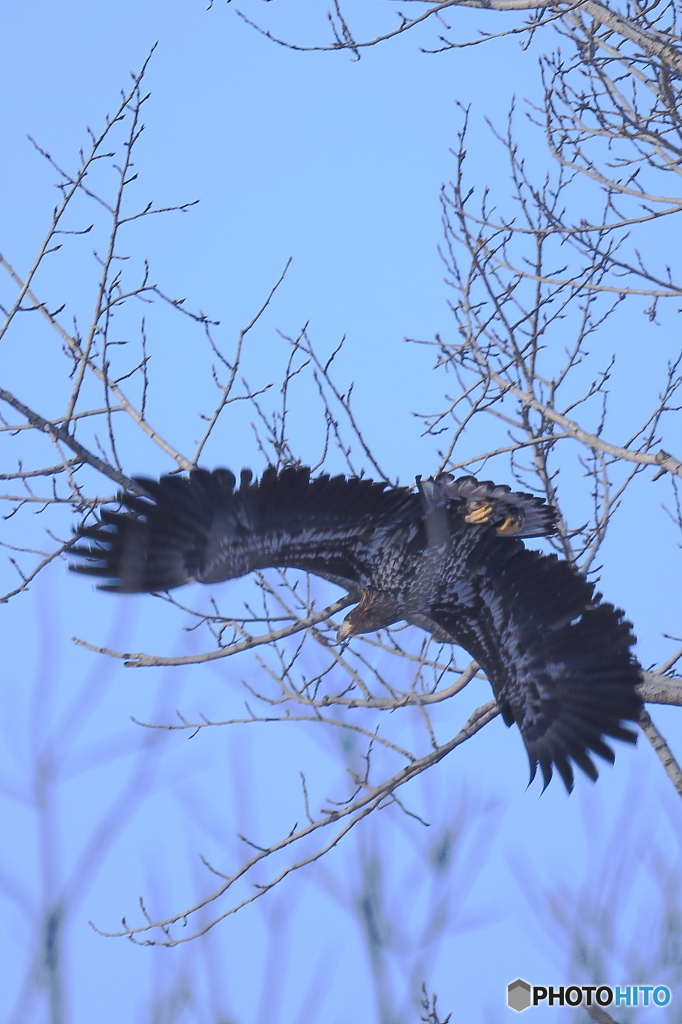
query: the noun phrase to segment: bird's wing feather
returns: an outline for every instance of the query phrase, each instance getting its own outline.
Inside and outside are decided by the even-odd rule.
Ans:
[[[387,489],[385,484],[363,479],[321,476],[311,481],[309,470],[291,467],[278,472],[270,467],[260,480],[252,482],[251,472],[243,471],[239,488],[229,470],[194,471],[187,477],[166,476],[157,481],[138,477],[136,481],[149,497],[125,493],[120,498],[124,511],[101,511],[98,523],[78,530],[83,542],[71,551],[83,561],[73,566],[74,570],[102,580],[101,589],[123,592],[152,592],[170,589],[194,580],[211,583],[241,576],[255,569],[277,566],[299,568],[318,574],[351,590],[366,583],[371,573],[372,557],[384,534],[402,521],[420,518],[419,498],[403,487]]]
[[[546,786],[555,766],[569,791],[573,783],[572,760],[594,779],[597,775],[589,750],[613,762],[613,752],[603,740],[604,735],[634,742],[634,734],[623,727],[622,720],[637,721],[643,704],[634,687],[641,681],[640,669],[630,650],[635,639],[621,611],[601,601],[592,584],[565,562],[525,548],[519,540],[502,540],[488,527],[476,527],[453,537],[451,562],[443,576],[444,584],[428,616],[476,659],[488,675],[506,724],[518,724],[527,750],[533,777],[539,764]]]

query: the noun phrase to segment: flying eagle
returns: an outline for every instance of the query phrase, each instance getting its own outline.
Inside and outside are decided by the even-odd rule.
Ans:
[[[289,567],[311,572],[345,588],[357,602],[338,630],[339,641],[405,620],[431,633],[437,641],[459,644],[480,664],[490,681],[506,725],[518,724],[528,754],[532,782],[539,764],[546,788],[555,767],[569,792],[573,785],[572,760],[594,781],[598,773],[590,754],[615,761],[604,735],[635,743],[636,736],[621,723],[638,720],[643,703],[635,689],[642,676],[631,650],[635,638],[621,611],[602,601],[593,584],[562,559],[526,549],[521,538],[545,536],[556,530],[557,512],[540,498],[468,476],[455,480],[449,473],[417,482],[416,490],[361,478],[311,476],[308,468],[269,469],[256,481],[249,470],[242,471],[240,482],[226,469],[192,471],[188,477],[134,478],[142,494],[127,492],[119,496],[123,511],[102,510],[97,524],[80,527],[76,571],[102,580],[101,589],[122,593],[161,592],[192,582],[216,583],[269,567]]]

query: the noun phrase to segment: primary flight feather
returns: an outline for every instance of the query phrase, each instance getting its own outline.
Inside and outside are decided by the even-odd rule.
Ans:
[[[570,792],[573,784],[572,761],[594,780],[598,775],[590,754],[615,760],[604,736],[635,742],[635,736],[622,722],[638,720],[643,704],[635,689],[641,678],[639,665],[630,651],[635,639],[621,611],[602,601],[593,584],[558,557],[526,549],[521,538],[548,535],[556,529],[556,511],[539,498],[467,476],[456,480],[448,474],[417,483],[417,491],[359,478],[311,476],[309,469],[289,467],[278,472],[271,467],[255,482],[250,471],[242,471],[239,487],[230,470],[195,470],[187,477],[135,478],[143,495],[126,492],[119,497],[124,511],[101,510],[99,521],[78,531],[82,541],[72,553],[84,560],[72,568],[101,580],[102,589],[125,593],[164,591],[190,582],[215,583],[269,567],[290,567],[311,572],[344,587],[359,602],[339,627],[339,640],[405,621],[429,631],[438,641],[458,644],[472,655],[488,676],[506,724],[517,723],[527,750],[532,780],[539,765],[546,786],[555,767]]]

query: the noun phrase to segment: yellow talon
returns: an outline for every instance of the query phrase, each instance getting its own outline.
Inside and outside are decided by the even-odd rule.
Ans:
[[[498,534],[513,533],[518,531],[519,524],[515,516],[509,515],[500,526],[498,526],[496,531]]]
[[[494,505],[490,503],[486,503],[473,508],[463,517],[465,522],[469,524],[476,524],[487,523],[494,509]]]

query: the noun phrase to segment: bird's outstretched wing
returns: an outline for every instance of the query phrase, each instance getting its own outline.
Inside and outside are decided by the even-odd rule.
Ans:
[[[555,767],[570,792],[573,784],[572,760],[593,780],[598,774],[590,755],[591,751],[613,763],[614,753],[603,739],[604,735],[634,743],[636,734],[623,727],[623,721],[637,721],[643,704],[634,687],[641,681],[640,668],[630,650],[636,639],[621,611],[602,601],[593,584],[558,557],[525,549],[520,540],[504,540],[487,527],[456,528],[453,521],[452,551],[441,591],[429,614],[431,619],[480,663],[490,681],[507,725],[518,724],[529,757],[532,780],[539,765],[546,787]]]
[[[371,576],[373,559],[386,531],[420,518],[419,498],[407,488],[392,488],[366,479],[322,476],[311,480],[309,469],[290,467],[278,472],[271,467],[255,482],[250,471],[242,471],[239,488],[230,470],[195,470],[187,477],[135,478],[148,497],[125,493],[119,496],[123,511],[101,510],[99,521],[78,531],[83,542],[71,550],[82,561],[71,568],[102,581],[101,589],[127,593],[164,591],[195,580],[209,584],[237,577],[264,567],[294,567],[315,573],[352,590],[365,585]]]
[[[635,640],[622,612],[601,601],[592,584],[563,561],[524,548],[521,537],[546,535],[556,528],[556,512],[539,498],[471,477],[455,480],[447,474],[419,483],[419,494],[363,479],[321,476],[311,481],[309,470],[291,467],[278,472],[272,467],[255,483],[249,470],[242,472],[240,487],[229,470],[195,471],[187,477],[136,480],[146,496],[129,493],[121,495],[122,512],[101,511],[99,521],[78,531],[82,541],[71,552],[84,561],[73,568],[99,580],[103,589],[124,592],[160,592],[195,580],[211,584],[266,567],[295,567],[339,583],[363,600],[345,620],[349,637],[405,618],[465,648],[486,671],[507,724],[517,722],[527,749],[533,777],[539,764],[546,786],[555,767],[569,791],[573,783],[572,761],[596,779],[592,752],[612,762],[614,755],[603,736],[633,741],[635,735],[621,723],[639,718],[642,702],[635,689],[641,672],[630,650]]]

